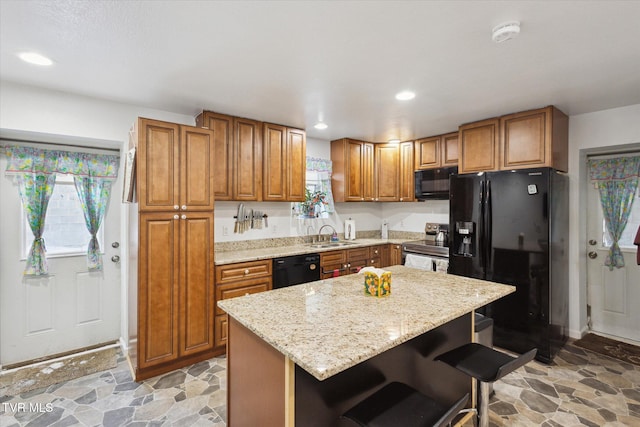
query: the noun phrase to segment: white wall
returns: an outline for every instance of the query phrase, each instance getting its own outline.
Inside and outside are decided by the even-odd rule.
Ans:
[[[120,148],[119,143],[127,141],[128,132],[135,120],[139,116],[185,124],[195,125],[194,117],[132,105],[73,95],[66,93],[40,89],[4,81],[0,81],[0,129],[13,129],[44,133],[115,141],[113,147]]]
[[[586,306],[587,302],[586,229],[586,192],[587,178],[586,153],[620,149],[622,145],[631,145],[640,144],[640,104],[631,106],[572,116],[569,122],[569,177],[570,181],[569,244],[569,286],[570,290],[569,311],[569,320],[570,336],[580,338],[587,328]]]

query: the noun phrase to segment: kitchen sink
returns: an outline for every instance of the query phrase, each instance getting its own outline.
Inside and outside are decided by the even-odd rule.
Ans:
[[[340,247],[353,245],[358,243],[354,242],[349,242],[341,241],[339,242],[319,242],[307,244],[307,246],[309,246],[313,248],[323,248]]]

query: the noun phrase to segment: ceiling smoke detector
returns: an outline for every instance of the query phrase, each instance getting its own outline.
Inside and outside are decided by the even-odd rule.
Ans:
[[[517,36],[520,32],[520,21],[510,21],[498,25],[493,28],[492,33],[492,38],[494,42],[499,43],[509,40]]]

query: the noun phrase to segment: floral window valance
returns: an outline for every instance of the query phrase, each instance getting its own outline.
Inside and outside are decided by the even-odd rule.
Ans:
[[[23,146],[7,146],[5,150],[8,160],[6,174],[14,174],[27,172],[45,174],[71,174],[76,176],[100,178],[110,180],[116,180],[120,161],[118,155],[95,154],[54,150],[49,150]]]
[[[626,226],[632,207],[640,178],[640,156],[632,156],[603,159],[592,159],[588,160],[590,177],[595,183],[599,191],[601,204],[606,227],[613,240],[604,264],[611,269],[625,267],[624,259],[618,243]]]
[[[603,159],[589,159],[589,171],[591,180],[596,181],[621,180],[638,179],[640,172],[640,156],[635,156],[631,157],[623,157]]]

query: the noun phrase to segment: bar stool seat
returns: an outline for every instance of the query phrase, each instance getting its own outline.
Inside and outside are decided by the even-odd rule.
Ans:
[[[493,349],[477,343],[468,343],[436,357],[434,360],[439,360],[480,381],[480,398],[478,414],[478,418],[480,427],[488,427],[489,423],[488,405],[489,395],[489,384],[494,382],[508,374],[530,362],[535,357],[537,350],[535,348],[517,357],[513,357],[505,353]]]
[[[344,413],[342,417],[353,421],[363,427],[438,427],[448,425],[465,406],[469,398],[468,393],[450,407],[443,405],[405,384],[397,382],[391,382]]]
[[[524,354],[518,357],[513,357],[507,354],[477,343],[468,343],[436,357],[435,360],[440,360],[461,371],[472,377],[484,382],[494,382],[511,372],[526,364],[535,357],[537,350],[535,348]]]

